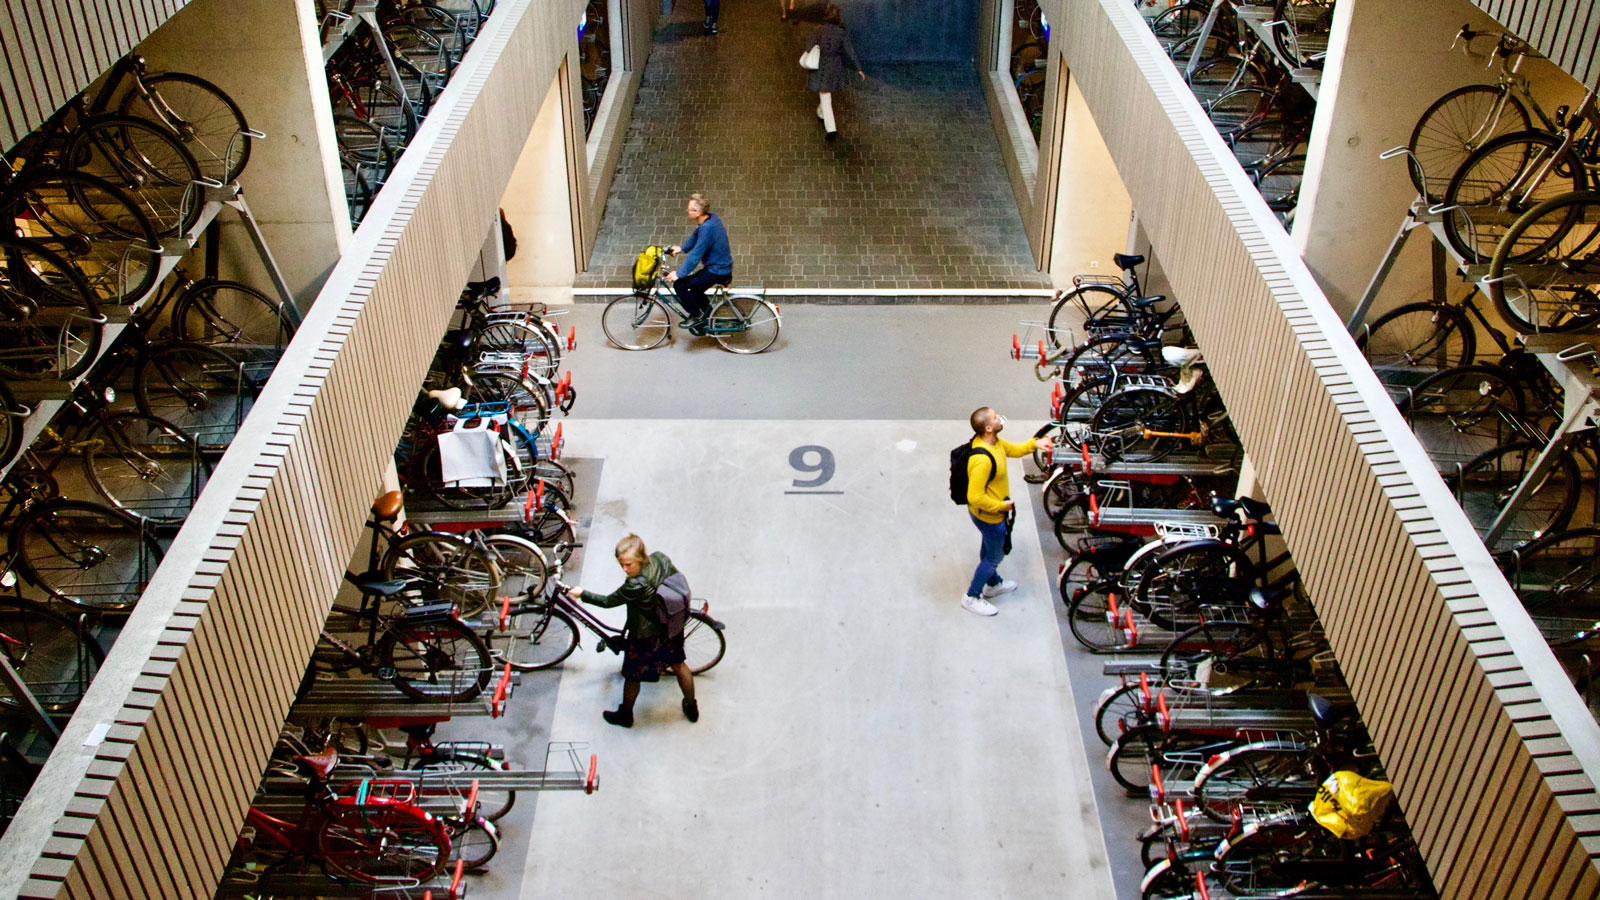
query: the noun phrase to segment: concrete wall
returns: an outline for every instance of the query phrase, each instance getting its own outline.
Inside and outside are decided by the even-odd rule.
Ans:
[[[268,136],[252,144],[250,160],[239,181],[247,202],[259,222],[276,261],[303,308],[311,302],[351,237],[314,8],[310,1],[265,4],[248,0],[197,0],[182,9],[138,47],[155,69],[187,72],[212,81],[239,104],[250,126]],[[271,292],[258,258],[236,217],[226,211],[218,218],[223,224],[223,274]],[[198,257],[188,266],[197,274],[202,267]]]
[[[519,241],[517,255],[507,262],[507,284],[513,301],[566,299],[576,271],[573,234],[572,195],[568,180],[567,137],[564,130],[566,117],[562,108],[563,79],[558,75],[550,84],[500,204]]]
[[[1070,288],[1072,276],[1080,273],[1118,275],[1110,255],[1123,250],[1128,239],[1132,202],[1078,83],[1068,74],[1068,97],[1064,106],[1059,171],[1048,270],[1057,289]]]
[[[1449,49],[1456,32],[1466,23],[1476,30],[1503,30],[1467,0],[1339,0],[1293,236],[1334,308],[1344,315],[1353,309],[1416,194],[1402,159],[1378,160],[1380,152],[1406,144],[1421,114],[1438,98],[1458,86],[1493,81],[1483,61]],[[1372,314],[1432,295],[1429,241],[1417,234],[1389,279]],[[1522,69],[1533,81],[1533,92],[1548,110],[1582,96],[1579,85],[1549,62],[1531,60]],[[1482,39],[1474,45],[1484,51],[1493,43]]]

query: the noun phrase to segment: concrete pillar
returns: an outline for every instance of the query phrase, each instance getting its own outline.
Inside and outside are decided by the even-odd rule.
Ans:
[[[1497,33],[1504,30],[1467,0],[1339,0],[1292,236],[1334,307],[1343,316],[1353,310],[1416,194],[1403,159],[1378,160],[1381,152],[1407,143],[1417,120],[1434,101],[1457,86],[1493,81],[1482,60],[1448,48],[1462,24]],[[1430,252],[1425,234],[1414,235],[1373,310],[1373,316],[1400,304],[1432,297]],[[1577,84],[1547,62],[1531,61],[1523,67],[1541,101],[1550,110],[1567,99]],[[1492,49],[1491,41],[1479,40],[1475,49]]]
[[[246,0],[193,0],[137,48],[155,69],[188,72],[213,82],[239,104],[250,126],[268,136],[253,143],[249,164],[239,180],[247,202],[259,222],[276,261],[303,308],[307,308],[351,236],[314,7],[311,0],[269,3]],[[222,273],[272,293],[254,250],[232,212],[224,211]]]
[[[1063,117],[1059,174],[1049,271],[1056,288],[1070,288],[1072,276],[1081,273],[1118,275],[1110,256],[1126,247],[1132,213],[1131,201],[1088,106],[1070,75],[1066,79],[1068,94]]]
[[[517,256],[507,263],[507,283],[512,301],[567,301],[577,268],[573,222],[573,189],[569,181],[568,140],[562,93],[566,85],[559,74],[550,85],[501,203],[518,240]]]

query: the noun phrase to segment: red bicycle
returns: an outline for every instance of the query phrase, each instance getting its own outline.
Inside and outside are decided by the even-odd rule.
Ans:
[[[340,760],[336,748],[331,747],[318,754],[296,757],[296,766],[308,777],[307,802],[298,820],[292,822],[251,807],[235,855],[247,854],[257,860],[278,856],[265,865],[270,870],[296,858],[319,860],[327,873],[366,883],[424,882],[443,873],[451,852],[451,841],[441,820],[414,805],[415,787],[411,782],[365,779],[355,783],[355,793],[340,795],[326,781]]]

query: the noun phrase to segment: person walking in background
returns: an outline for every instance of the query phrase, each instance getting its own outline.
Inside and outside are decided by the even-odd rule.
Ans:
[[[825,7],[822,24],[818,26],[808,47],[821,47],[818,68],[808,78],[807,87],[819,94],[818,116],[824,124],[826,140],[832,141],[838,136],[831,94],[847,85],[846,60],[863,81],[866,77],[843,25],[842,14],[838,6],[831,3]]]
[[[1010,548],[1009,539],[1015,504],[1010,498],[1006,459],[1029,455],[1037,446],[1049,450],[1052,446],[1050,438],[1032,439],[1018,444],[998,437],[1007,420],[990,407],[983,407],[973,412],[969,420],[974,433],[967,459],[967,505],[970,517],[981,534],[980,559],[961,606],[970,612],[984,616],[994,616],[998,611],[989,599],[1016,590],[1016,582],[1002,579],[996,570]]]
[[[718,21],[721,0],[704,0],[705,11],[704,34],[713,35],[718,33]]]
[[[705,298],[710,287],[717,284],[726,285],[732,281],[732,258],[728,235],[721,219],[712,212],[708,201],[701,193],[693,193],[686,205],[686,213],[695,224],[695,229],[682,245],[669,248],[670,254],[686,253],[682,264],[667,275],[668,284],[672,284],[679,299],[691,319],[687,327],[691,333],[701,337],[705,332],[708,304]]]

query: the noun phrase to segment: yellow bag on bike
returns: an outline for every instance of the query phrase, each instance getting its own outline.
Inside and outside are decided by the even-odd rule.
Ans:
[[[1352,771],[1338,771],[1329,776],[1320,786],[1311,805],[1312,817],[1338,838],[1352,840],[1364,837],[1371,832],[1386,810],[1393,797],[1393,786],[1389,782],[1365,778]]]
[[[649,246],[637,256],[633,274],[633,287],[635,292],[642,293],[650,291],[654,286],[660,266],[661,247]]]

